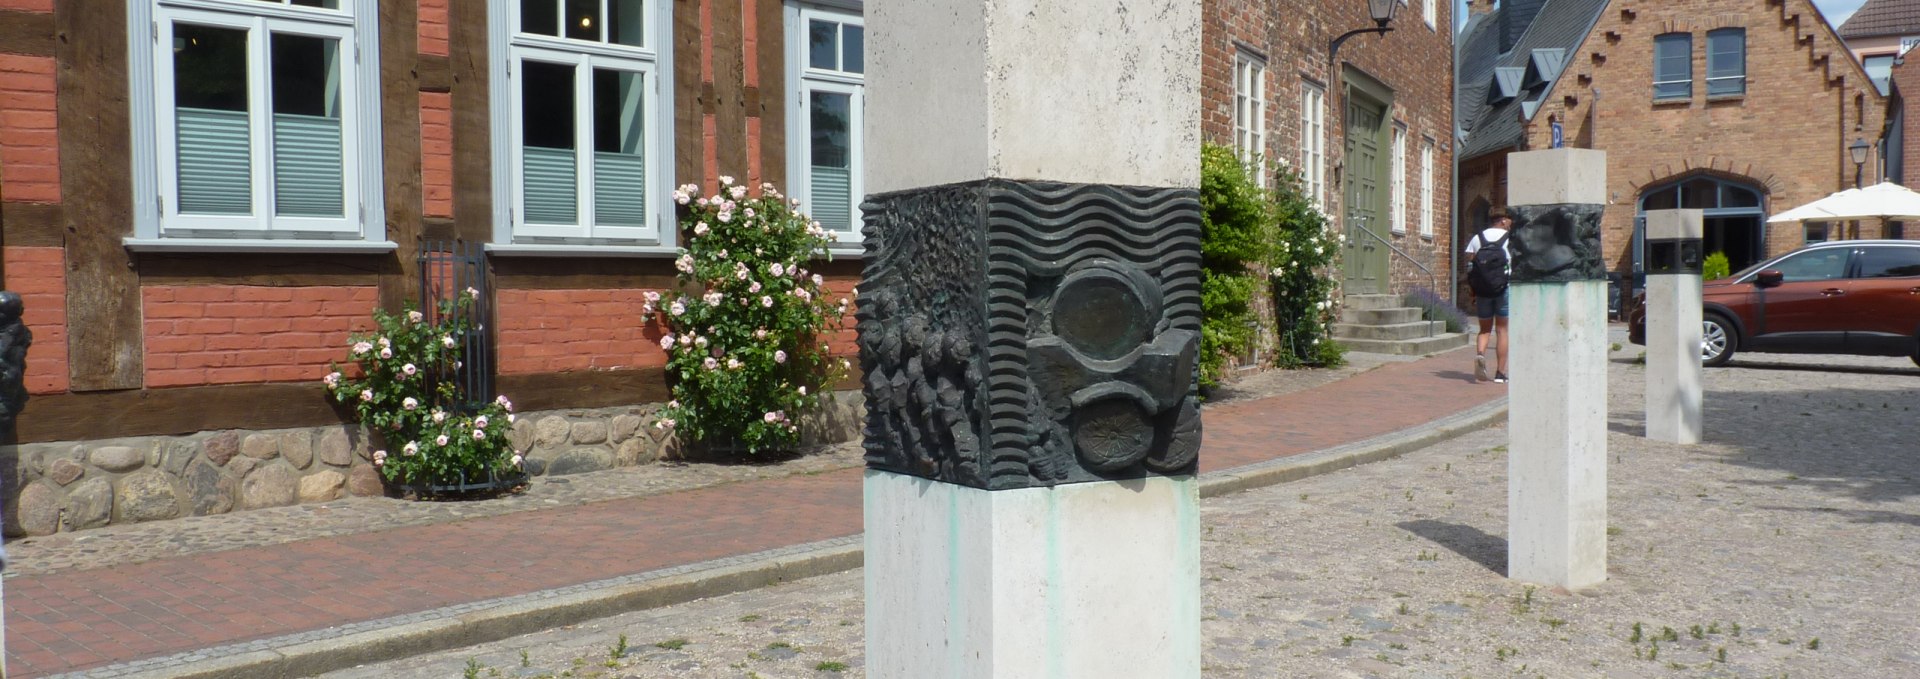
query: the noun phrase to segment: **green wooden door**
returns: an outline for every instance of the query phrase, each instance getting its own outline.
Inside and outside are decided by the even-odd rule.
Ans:
[[[1386,119],[1384,106],[1355,92],[1348,97],[1345,160],[1343,283],[1346,294],[1384,293],[1388,291],[1388,248],[1384,240],[1388,235],[1385,194],[1389,185],[1383,139]]]

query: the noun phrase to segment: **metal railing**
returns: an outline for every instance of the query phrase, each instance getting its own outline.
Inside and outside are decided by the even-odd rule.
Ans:
[[[445,241],[423,241],[418,257],[421,289],[420,310],[433,322],[439,322],[439,302],[463,296],[470,287],[477,292],[471,305],[454,305],[455,313],[468,322],[469,330],[454,339],[461,348],[461,364],[446,374],[429,376],[436,381],[453,380],[459,394],[459,402],[438,404],[459,412],[470,412],[486,405],[493,393],[494,364],[495,356],[489,327],[493,301],[486,273],[486,253],[482,244]]]
[[[1367,234],[1388,247],[1391,252],[1405,259],[1428,275],[1430,280],[1430,285],[1429,289],[1438,294],[1437,277],[1431,269],[1417,261],[1410,255],[1383,237],[1366,228],[1366,217],[1357,218],[1360,223],[1357,229],[1349,229],[1349,231],[1357,231]],[[1423,310],[1422,318],[1426,325],[1427,337],[1431,338],[1435,336],[1432,319],[1426,319],[1426,314]],[[1391,281],[1391,272],[1389,271],[1387,275]]]

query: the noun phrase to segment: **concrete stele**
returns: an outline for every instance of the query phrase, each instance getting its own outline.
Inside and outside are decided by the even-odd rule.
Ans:
[[[992,178],[1183,188],[1198,187],[1200,131],[1200,2],[1196,0],[1122,0],[1114,2],[1033,2],[1029,0],[871,0],[864,10],[868,72],[865,96],[867,191],[876,194]]]
[[[1198,484],[1193,477],[1163,477],[1013,490],[989,491],[870,469],[865,480],[866,649],[868,674],[878,679],[905,678],[1151,677],[1173,679],[1201,676]]]
[[[1695,444],[1703,439],[1702,292],[1703,278],[1697,270],[1672,273],[1648,273],[1646,285],[1644,334],[1647,349],[1645,391],[1646,435],[1650,439],[1681,444]],[[1699,210],[1659,210],[1646,213],[1646,239],[1690,239],[1697,242],[1703,234],[1703,212]]]
[[[1509,491],[1508,578],[1577,590],[1606,580],[1607,476],[1607,283],[1603,280],[1536,282],[1515,280],[1509,288],[1511,342],[1509,397]],[[1605,153],[1586,149],[1565,148],[1510,154],[1509,194],[1513,205],[1605,204]]]

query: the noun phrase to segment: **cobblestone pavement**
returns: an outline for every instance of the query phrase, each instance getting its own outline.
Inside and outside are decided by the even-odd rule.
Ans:
[[[111,526],[99,529],[8,542],[8,577],[88,569],[144,562],[164,557],[268,545],[569,506],[616,499],[651,496],[748,481],[824,472],[862,466],[861,452],[856,442],[816,449],[805,456],[754,464],[677,461],[561,477],[538,477],[524,493],[484,502],[418,502],[389,498],[346,498],[328,503],[265,509],[169,521]],[[1406,358],[1373,354],[1352,354],[1348,365],[1339,368],[1265,372],[1246,376],[1224,389],[1213,402],[1220,405],[1274,396],[1328,384]]]
[[[1626,346],[1610,367],[1610,580],[1576,595],[1504,580],[1506,430],[1482,431],[1394,460],[1204,502],[1205,674],[1209,677],[1920,677],[1911,611],[1920,609],[1920,427],[1915,422],[1920,373],[1907,360],[1830,357],[1744,357],[1731,368],[1707,370],[1707,443],[1690,448],[1641,439],[1642,368],[1629,360],[1640,349]],[[862,673],[860,571],[623,616],[500,642],[324,675],[333,679],[412,678],[471,676],[682,677],[859,677]],[[623,634],[625,657],[610,659]]]

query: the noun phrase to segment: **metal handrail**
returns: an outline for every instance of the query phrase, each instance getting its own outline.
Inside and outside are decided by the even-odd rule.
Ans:
[[[1437,277],[1430,268],[1420,263],[1407,253],[1383,237],[1371,231],[1365,227],[1367,217],[1357,217],[1360,224],[1357,230],[1371,236],[1385,245],[1394,253],[1406,259],[1429,276],[1430,282],[1430,288],[1437,296]],[[1435,337],[1432,320],[1425,320],[1427,327],[1427,338]],[[1390,282],[1391,276],[1390,270],[1387,274]],[[1421,316],[1425,319],[1425,313]]]

